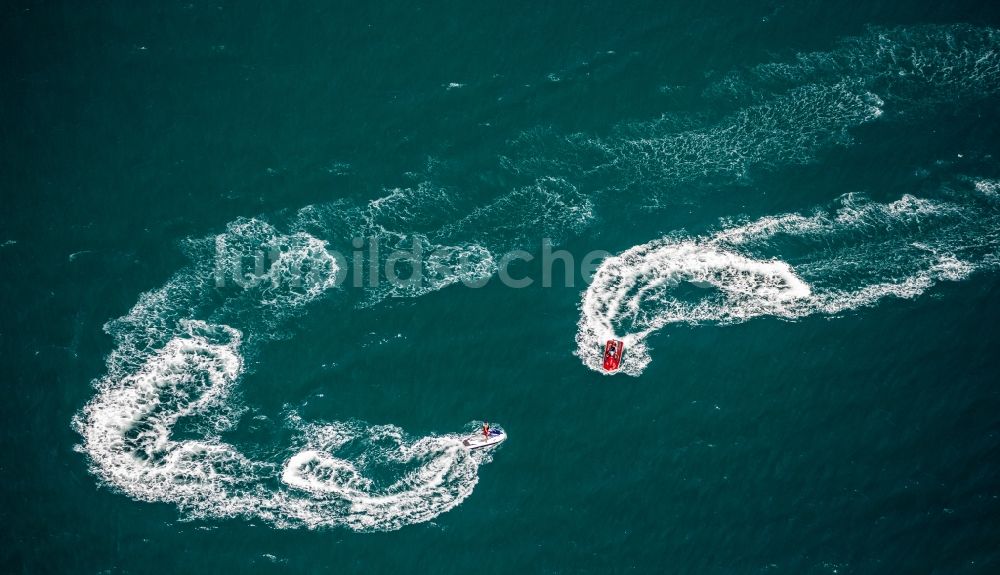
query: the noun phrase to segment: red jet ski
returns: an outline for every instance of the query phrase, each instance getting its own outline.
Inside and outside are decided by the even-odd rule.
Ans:
[[[620,364],[624,350],[624,345],[622,340],[608,340],[605,347],[604,354],[604,360],[603,364],[604,370],[609,372],[617,370],[620,366]]]

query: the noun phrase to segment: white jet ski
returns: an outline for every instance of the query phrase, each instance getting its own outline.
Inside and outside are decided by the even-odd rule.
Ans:
[[[489,430],[489,435],[485,436],[482,432],[477,433],[468,437],[463,440],[463,445],[467,448],[471,450],[489,447],[497,445],[506,440],[507,436],[504,430],[498,426],[491,426]]]

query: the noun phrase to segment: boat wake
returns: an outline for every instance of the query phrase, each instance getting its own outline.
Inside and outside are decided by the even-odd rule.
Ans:
[[[190,262],[159,287],[141,295],[131,311],[104,326],[115,342],[94,395],[73,421],[93,473],[108,486],[138,500],[172,502],[189,518],[247,517],[284,527],[343,527],[360,531],[389,530],[432,519],[468,498],[489,455],[461,448],[462,433],[411,437],[398,428],[352,422],[304,423],[292,412],[283,423],[295,438],[289,447],[236,446],[224,439],[251,411],[240,403],[238,387],[264,343],[294,335],[288,326],[318,301],[334,299],[362,307],[428,294],[462,282],[475,284],[493,276],[499,252],[577,237],[599,220],[594,213],[623,217],[606,206],[640,206],[608,191],[630,192],[637,185],[648,200],[702,184],[742,182],[750,171],[812,161],[823,148],[849,144],[855,127],[931,106],[994,95],[1000,90],[1000,39],[993,30],[951,26],[879,30],[842,42],[836,49],[714,77],[699,93],[729,105],[725,113],[710,117],[680,113],[615,127],[610,135],[554,135],[544,130],[529,131],[508,144],[509,155],[497,158],[503,175],[445,184],[436,159],[413,182],[369,201],[340,200],[264,217],[236,219],[220,234],[182,242]],[[638,376],[650,361],[648,339],[669,323],[735,323],[764,315],[794,320],[812,314],[835,314],[869,305],[889,296],[913,298],[940,281],[956,280],[997,263],[996,181],[982,180],[939,198],[904,197],[887,205],[848,195],[828,210],[722,224],[716,233],[698,237],[671,235],[630,249],[605,261],[582,299],[576,352],[587,367],[601,371],[600,343],[619,335],[627,349],[620,371]],[[343,282],[346,273],[372,269],[383,275],[393,251],[418,248],[431,268],[418,282],[375,281],[356,292]],[[377,256],[359,255],[358,237],[380,245]],[[462,184],[478,186],[475,194],[463,193]]]
[[[246,374],[248,361],[265,342],[288,336],[283,325],[338,288],[343,265],[329,245],[340,240],[337,228],[350,236],[371,232],[391,246],[393,241],[433,241],[434,233],[416,234],[396,231],[400,226],[420,224],[415,216],[427,199],[423,192],[408,195],[398,190],[362,206],[309,206],[293,216],[288,234],[264,218],[239,218],[217,235],[183,242],[191,262],[160,288],[143,294],[128,314],[104,326],[115,339],[105,376],[95,382],[97,393],[73,420],[93,472],[107,485],[138,500],[175,503],[186,518],[244,517],[261,519],[279,527],[344,527],[359,531],[392,530],[431,519],[461,503],[477,484],[479,466],[491,460],[490,453],[470,452],[461,441],[477,422],[458,433],[412,438],[394,425],[372,426],[357,422],[304,424],[294,412],[287,415],[285,425],[298,440],[286,450],[239,448],[223,439],[249,411],[239,403],[238,384]],[[361,304],[370,306],[387,297],[413,297],[492,270],[480,264],[444,269],[434,280],[409,291],[377,291]],[[454,251],[490,252],[468,244],[444,247]]]
[[[602,262],[581,301],[575,352],[589,369],[603,373],[601,344],[610,339],[623,339],[628,350],[620,371],[637,377],[650,364],[648,337],[670,324],[734,324],[765,315],[790,320],[816,314],[834,315],[876,303],[886,297],[915,298],[939,282],[961,280],[978,270],[996,268],[1000,254],[1000,212],[994,200],[983,191],[988,185],[981,181],[942,193],[942,199],[920,198],[910,195],[884,205],[857,195],[845,195],[830,209],[807,214],[788,214],[739,223],[727,222],[716,232],[703,237],[672,235],[631,248]]]
[[[825,150],[854,145],[853,133],[864,124],[923,120],[936,110],[966,106],[1000,93],[1000,31],[960,24],[887,28],[871,27],[862,35],[842,39],[829,51],[798,53],[784,59],[711,75],[704,85],[687,86],[679,91],[698,104],[697,110],[675,109],[655,119],[623,122],[604,135],[580,133],[564,135],[541,129],[527,131],[515,142],[518,152],[504,160],[511,170],[522,175],[562,177],[580,187],[607,192],[616,201],[622,193],[634,195],[645,208],[678,204],[679,197],[700,189],[749,184],[755,174],[812,162]],[[706,112],[703,102],[710,101],[719,113]]]

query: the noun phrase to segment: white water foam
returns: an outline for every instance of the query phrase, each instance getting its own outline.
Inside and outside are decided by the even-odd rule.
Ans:
[[[196,502],[227,499],[230,488],[237,488],[242,478],[252,475],[254,464],[227,445],[213,438],[178,442],[171,437],[171,430],[181,418],[208,417],[216,430],[223,431],[232,424],[226,401],[242,369],[242,358],[238,352],[242,337],[240,333],[225,326],[214,326],[198,321],[182,321],[178,328],[181,333],[156,352],[134,373],[111,373],[98,383],[98,393],[76,419],[76,426],[84,439],[82,447],[90,458],[93,470],[106,482],[135,498],[148,501],[170,501],[185,506],[195,506]]]
[[[338,522],[355,530],[394,529],[410,523],[426,521],[454,507],[470,495],[478,480],[477,468],[485,461],[483,457],[464,448],[459,436],[432,436],[409,442],[397,426],[367,426],[356,423],[339,423],[330,425],[308,425],[303,427],[307,444],[285,462],[281,481],[296,492],[308,492],[314,509],[302,515],[312,521],[321,519],[330,508],[338,508]],[[386,467],[401,470],[386,480],[376,481],[369,476]],[[349,459],[336,456],[338,452],[358,452],[362,453]]]
[[[494,251],[505,251],[529,246],[532,240],[539,241],[543,238],[548,238],[554,243],[560,243],[589,227],[596,220],[592,200],[564,178],[554,177],[538,178],[532,185],[517,188],[487,204],[478,207],[466,216],[442,228],[442,235],[464,235],[471,236],[492,247]]]
[[[161,288],[144,293],[127,315],[105,325],[117,344],[107,360],[107,374],[95,383],[96,395],[73,420],[83,440],[79,449],[88,456],[91,469],[105,484],[137,500],[172,502],[189,518],[245,517],[262,519],[280,527],[343,527],[359,531],[391,530],[432,519],[468,498],[478,480],[478,467],[490,457],[466,451],[458,435],[435,435],[412,439],[395,426],[367,426],[358,423],[304,424],[291,414],[289,424],[301,439],[283,460],[253,458],[222,438],[246,410],[233,393],[244,371],[245,355],[254,353],[260,343],[280,336],[279,327],[336,286],[340,267],[327,242],[302,229],[281,234],[275,225],[258,218],[239,218],[217,236],[184,242],[192,263],[176,273]],[[382,228],[391,221],[401,225],[434,211],[413,204],[413,194],[396,191],[353,214],[369,229],[379,228],[382,239],[425,238]],[[432,258],[444,275],[408,295],[418,295],[457,281],[460,273],[492,273],[491,268],[468,271],[455,263],[477,247],[436,246]],[[323,210],[302,210],[312,217],[310,231],[336,225]],[[491,263],[488,251],[479,258]]]
[[[622,339],[628,351],[628,358],[621,371],[637,376],[650,361],[645,339],[668,323],[735,322],[766,314],[792,317],[793,301],[810,296],[810,287],[797,276],[786,262],[754,260],[704,242],[663,240],[637,246],[602,262],[584,296],[577,336],[578,354],[587,366],[602,371],[602,344],[609,339]],[[683,282],[706,290],[706,298],[693,303],[673,297],[671,291]],[[627,334],[617,335],[619,325],[629,325]]]
[[[539,247],[543,237],[559,243],[583,231],[596,220],[591,198],[563,178],[545,177],[477,204],[470,203],[461,192],[425,180],[412,187],[387,190],[385,195],[360,205],[339,203],[307,206],[297,213],[294,227],[346,244],[345,253],[354,253],[348,242],[355,238],[365,238],[365,244],[355,257],[364,258],[364,265],[353,267],[364,272],[366,289],[361,306],[367,307],[391,298],[416,297],[456,284],[481,285],[496,273],[495,254],[511,250]],[[411,281],[409,264],[400,274],[401,281],[388,281],[385,271],[393,252],[400,254],[417,253],[425,265],[421,281]],[[371,243],[378,245],[377,282],[371,281]],[[401,261],[409,262],[412,258],[403,257]]]
[[[754,167],[769,169],[780,165],[799,164],[810,162],[819,150],[834,145],[845,145],[851,142],[849,130],[878,118],[882,113],[884,103],[879,96],[855,84],[837,83],[832,85],[812,84],[801,86],[739,111],[711,126],[650,136],[650,127],[640,124],[623,127],[620,138],[590,139],[592,145],[605,151],[609,159],[606,163],[622,171],[626,181],[645,184],[668,183],[673,185],[690,181],[742,181]]]
[[[791,62],[774,62],[757,66],[746,74],[732,73],[722,83],[732,91],[752,91],[756,88],[772,89],[820,81],[856,81],[883,95],[885,99],[908,109],[918,106],[962,102],[997,93],[1000,88],[1000,31],[966,24],[952,24],[889,28],[871,27],[862,35],[841,40],[833,51],[799,53]]]
[[[695,180],[740,182],[752,169],[811,162],[820,149],[851,143],[850,130],[891,112],[892,117],[905,117],[934,105],[958,105],[1000,93],[1000,30],[958,24],[869,29],[864,35],[841,40],[833,51],[797,54],[791,61],[777,61],[730,72],[704,90],[707,98],[736,100],[744,105],[739,111],[710,125],[678,130],[670,128],[678,120],[633,123],[623,126],[615,138],[587,139],[590,144],[607,152],[604,164],[624,173],[629,182],[675,184]]]
[[[413,187],[388,189],[385,195],[360,205],[343,202],[307,206],[297,212],[293,225],[302,230],[328,238],[341,246],[342,253],[364,259],[362,265],[355,262],[353,269],[364,276],[365,295],[359,305],[367,308],[389,298],[413,298],[459,283],[473,285],[483,282],[496,272],[492,249],[465,233],[467,229],[454,223],[466,217],[466,202],[459,200],[457,192],[425,180]],[[420,278],[411,277],[412,258],[406,254],[412,254],[425,264]],[[399,277],[390,279],[385,272],[391,258],[404,263],[395,270]],[[360,250],[350,242],[357,238],[365,240]],[[371,262],[372,245],[377,245],[377,261]],[[370,270],[373,266],[377,272],[373,275]]]
[[[215,237],[215,271],[217,280],[234,282],[245,293],[256,292],[262,305],[298,307],[314,299],[337,283],[337,275],[340,269],[335,257],[327,251],[326,243],[304,232],[299,232],[286,235],[281,234],[271,225],[261,220],[241,218],[229,224],[226,232]]]
[[[975,181],[974,185],[976,190],[988,197],[992,198],[996,198],[1000,197],[1000,180],[992,180],[982,179]]]
[[[714,108],[733,109],[721,117],[699,111],[676,110],[652,120],[626,122],[615,127],[609,135],[570,134],[562,135],[534,128],[513,141],[514,153],[503,159],[503,165],[516,174],[536,177],[559,177],[583,188],[584,181],[601,191],[589,193],[593,202],[601,192],[642,189],[645,207],[661,204],[660,195],[680,188],[745,184],[758,171],[811,162],[825,149],[853,144],[852,134],[860,126],[885,119],[912,120],[934,107],[963,105],[1000,93],[1000,31],[965,25],[871,28],[863,35],[842,40],[830,51],[797,54],[788,58],[726,73],[703,89],[704,97],[723,104]],[[670,193],[670,202],[677,202],[677,193]]]
[[[670,236],[637,246],[604,261],[583,296],[577,334],[577,354],[587,367],[602,373],[602,344],[610,338],[623,339],[628,351],[620,371],[637,377],[650,362],[648,337],[670,324],[731,324],[766,315],[791,320],[814,314],[834,315],[872,305],[887,297],[916,298],[941,281],[960,281],[980,269],[996,267],[1000,245],[1000,217],[995,208],[979,203],[969,189],[946,200],[926,199],[909,195],[889,204],[875,203],[855,195],[843,196],[833,210],[818,210],[811,215],[791,214],[763,218],[738,224],[727,222],[716,233],[700,238]]]
[[[281,527],[345,527],[360,531],[389,530],[428,520],[456,506],[470,494],[478,479],[477,468],[485,460],[465,450],[458,435],[432,436],[410,440],[395,426],[365,426],[358,424],[304,425],[291,418],[306,440],[282,465],[272,461],[253,461],[218,436],[232,427],[239,412],[230,402],[230,395],[243,370],[242,335],[230,327],[197,321],[181,321],[178,335],[157,351],[134,373],[111,373],[99,382],[97,395],[74,421],[83,438],[82,451],[89,456],[92,469],[105,483],[138,500],[173,502],[191,518],[258,517]],[[207,418],[211,432],[198,439],[176,439],[175,428],[180,420]],[[368,469],[390,478],[383,486],[363,474]],[[274,488],[276,476],[286,487]]]

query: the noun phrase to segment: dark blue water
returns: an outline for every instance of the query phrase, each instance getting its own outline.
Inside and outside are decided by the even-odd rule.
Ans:
[[[0,404],[0,564],[5,572],[370,572],[991,573],[997,570],[1000,425],[997,342],[1000,247],[1000,11],[987,2],[834,5],[819,3],[462,5],[172,4],[15,2],[0,9],[0,191],[0,261],[3,265],[0,366],[8,397]],[[494,450],[469,451],[460,442],[485,420],[501,425],[509,438]],[[625,341],[623,368],[610,376],[600,367],[605,340]]]

